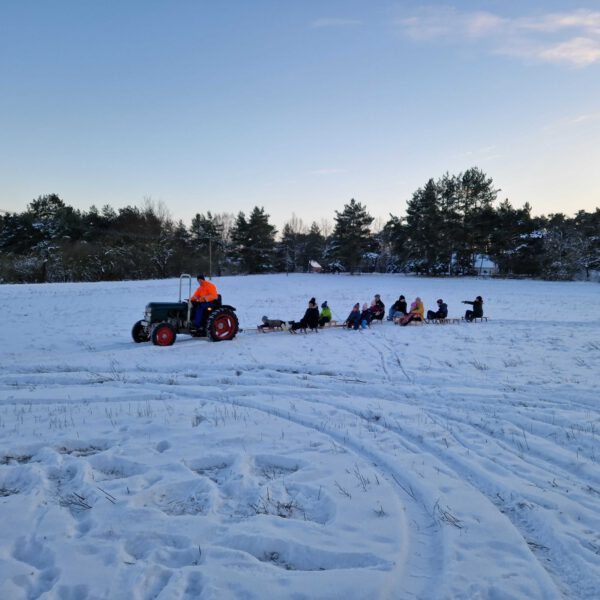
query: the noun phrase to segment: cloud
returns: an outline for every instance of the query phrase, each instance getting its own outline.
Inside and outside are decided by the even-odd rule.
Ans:
[[[600,113],[592,113],[586,114],[579,115],[568,120],[568,124],[577,124],[585,122],[595,121],[600,119]]]
[[[539,54],[540,59],[552,62],[570,64],[577,67],[585,67],[600,61],[600,40],[595,40],[588,38],[577,37],[565,42],[543,49]]]
[[[477,38],[487,35],[497,33],[505,27],[508,20],[488,12],[460,13],[454,8],[445,7],[433,8],[422,8],[417,15],[399,19],[396,22],[407,35],[416,40],[453,39],[457,36],[471,38]]]
[[[551,33],[570,28],[577,29],[597,35],[600,34],[600,12],[581,9],[568,13],[552,13],[536,18],[521,18],[516,20],[515,24],[517,28]]]
[[[312,28],[335,28],[352,27],[357,26],[363,23],[359,20],[344,18],[319,18],[312,22],[311,25]]]
[[[413,40],[424,42],[439,42],[455,44],[482,44],[492,53],[533,61],[584,68],[600,62],[600,12],[580,9],[567,13],[551,13],[530,17],[507,18],[485,11],[463,12],[447,7],[425,7],[411,15],[395,20],[402,33]]]
[[[570,127],[575,127],[584,124],[588,125],[600,121],[600,112],[593,113],[588,113],[580,114],[575,116],[565,117],[542,127],[541,131],[547,133],[552,133],[560,131]]]

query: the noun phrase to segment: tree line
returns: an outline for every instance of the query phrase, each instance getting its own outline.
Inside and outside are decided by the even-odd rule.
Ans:
[[[353,199],[335,214],[333,228],[326,223],[306,225],[293,215],[279,234],[262,207],[255,206],[250,213],[197,213],[189,225],[173,220],[164,205],[147,200],[142,207],[130,206],[115,210],[108,205],[83,211],[67,205],[54,193],[34,199],[24,212],[0,214],[0,282],[86,281],[161,278],[202,271],[217,274],[309,271],[311,260],[330,272],[403,272],[430,275],[467,275],[477,273],[477,261],[484,256],[494,262],[500,276],[525,276],[558,279],[588,278],[600,269],[600,209],[579,212],[572,218],[561,213],[534,217],[528,204],[515,208],[507,199],[500,201],[492,179],[476,167],[461,173],[430,180],[412,194],[403,217],[390,214],[388,221],[376,231],[373,227],[374,220],[364,205]]]

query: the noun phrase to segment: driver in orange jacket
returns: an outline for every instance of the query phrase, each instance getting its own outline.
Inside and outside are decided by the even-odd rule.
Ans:
[[[199,286],[190,299],[195,305],[195,312],[194,321],[196,328],[201,326],[204,311],[213,301],[218,299],[218,294],[216,286],[212,282],[205,280],[205,276],[202,274],[198,274],[197,279]]]

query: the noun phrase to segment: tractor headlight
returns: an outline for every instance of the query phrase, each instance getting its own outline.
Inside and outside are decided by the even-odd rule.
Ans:
[[[152,314],[151,310],[148,308],[146,308],[144,315],[144,320],[148,322],[151,322],[151,318]]]

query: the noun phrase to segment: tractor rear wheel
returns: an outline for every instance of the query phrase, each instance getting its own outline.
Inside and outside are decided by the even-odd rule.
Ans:
[[[236,315],[232,310],[225,308],[218,308],[211,313],[207,320],[206,327],[208,337],[213,341],[224,341],[233,339],[238,331],[238,320]]]
[[[131,333],[134,342],[138,343],[145,342],[149,341],[150,337],[148,333],[142,324],[142,320],[136,322],[133,327]]]
[[[176,337],[176,332],[174,328],[171,324],[167,323],[160,323],[152,329],[151,337],[153,345],[164,346],[168,346],[172,345],[175,341]]]

